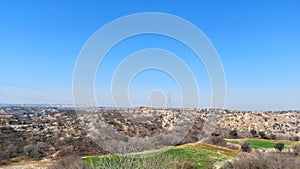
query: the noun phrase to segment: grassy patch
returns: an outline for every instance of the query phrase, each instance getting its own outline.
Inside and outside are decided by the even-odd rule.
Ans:
[[[225,141],[235,144],[240,144],[241,142],[245,142],[249,143],[251,148],[262,149],[267,149],[274,148],[274,145],[279,142],[283,142],[285,144],[285,148],[291,148],[292,143],[293,144],[295,144],[298,142],[287,141],[273,140],[257,139],[228,139]]]
[[[176,162],[175,156],[164,155],[154,156],[149,156],[145,157],[145,156],[140,154],[138,155],[113,155],[94,157],[87,157],[83,158],[86,163],[90,165],[94,168],[98,167],[103,168],[134,168],[138,169],[147,168],[175,168]]]
[[[205,168],[209,165],[213,164],[217,162],[223,161],[229,158],[228,156],[211,151],[206,150],[201,148],[202,147],[194,146],[187,146],[180,148],[176,148],[168,150],[168,152],[175,155],[175,156],[193,163],[200,169]]]
[[[96,168],[97,165],[100,161],[100,157],[94,156],[90,156],[88,157],[84,157],[82,158],[86,163],[90,165],[94,168]]]
[[[83,158],[87,163],[95,168],[99,164],[105,168],[109,168],[109,166],[116,166],[117,168],[122,165],[122,166],[126,165],[125,168],[145,168],[146,165],[150,168],[176,168],[176,164],[186,162],[192,164],[198,168],[203,169],[210,165],[214,164],[214,163],[226,160],[236,155],[237,151],[230,150],[225,148],[215,146],[207,144],[195,144],[191,145],[187,145],[175,147],[169,149],[154,156],[146,157],[145,156],[152,152],[145,154],[139,154],[127,156],[121,156],[115,155],[95,157],[87,157]]]

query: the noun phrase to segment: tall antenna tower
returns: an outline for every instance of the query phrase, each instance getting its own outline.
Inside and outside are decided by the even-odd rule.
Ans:
[[[171,104],[171,97],[170,92],[168,92],[168,96],[167,101],[168,101],[167,106],[168,109],[170,109],[172,105]]]

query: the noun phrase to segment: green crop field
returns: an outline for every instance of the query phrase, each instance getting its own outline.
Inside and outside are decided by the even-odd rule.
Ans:
[[[110,155],[100,156],[84,157],[83,160],[88,164],[94,168],[99,165],[103,168],[170,168],[168,169],[176,168],[178,164],[190,164],[200,169],[204,169],[208,166],[219,164],[235,156],[241,151],[228,149],[223,147],[215,146],[210,144],[196,143],[177,146],[169,147],[162,149],[132,154],[126,155]],[[239,144],[243,142],[248,142],[252,148],[261,149],[273,149],[275,144],[278,142],[282,142],[285,144],[285,148],[290,148],[294,144],[299,144],[300,142],[284,141],[272,140],[256,139],[226,139],[227,142],[235,144]]]
[[[291,148],[292,143],[293,144],[295,144],[298,142],[286,141],[273,140],[257,139],[228,139],[225,141],[235,144],[239,144],[243,142],[246,142],[250,144],[250,147],[258,149],[267,149],[274,148],[274,145],[279,142],[283,142],[284,143],[286,148]]]
[[[210,165],[227,160],[228,159],[235,156],[239,152],[237,151],[231,150],[224,148],[206,144],[196,144],[189,144],[181,146],[173,147],[169,148],[165,150],[157,151],[151,155],[151,152],[139,154],[140,153],[123,156],[125,155],[111,155],[103,156],[95,157],[97,156],[83,158],[87,163],[95,168],[95,166],[100,165],[104,168],[143,168],[146,166],[150,166],[150,168],[175,168],[179,164],[188,163],[193,165],[200,169],[203,169]]]

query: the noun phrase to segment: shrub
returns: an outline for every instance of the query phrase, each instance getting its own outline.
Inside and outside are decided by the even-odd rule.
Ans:
[[[31,158],[36,159],[40,159],[42,157],[42,153],[40,151],[38,146],[32,144],[28,144],[30,145],[27,145],[23,148],[24,154]]]
[[[282,151],[284,148],[284,143],[278,142],[280,143],[276,143],[274,146],[275,149],[281,152],[282,152]]]
[[[253,137],[257,137],[257,131],[255,129],[251,129],[250,133],[251,133]]]
[[[265,133],[264,131],[260,131],[259,134],[261,138],[265,139],[269,139]]]
[[[67,155],[66,155],[59,160],[51,166],[47,168],[49,169],[93,169],[87,165],[81,158],[81,157],[75,154],[71,153]]]
[[[246,142],[242,142],[241,145],[241,150],[244,152],[250,152],[251,150],[250,144]]]
[[[211,136],[221,136],[222,134],[221,129],[217,128],[216,130],[215,128],[215,131],[211,133]]]
[[[232,150],[239,150],[240,148],[241,147],[235,144],[229,143],[227,143],[226,147]]]
[[[232,162],[228,162],[221,168],[224,169],[282,169],[280,168],[289,169],[298,169],[300,160],[298,157],[295,157],[290,154],[281,153],[267,152],[269,153],[257,152],[255,154],[243,153],[239,154]]]
[[[43,156],[45,155],[48,150],[49,147],[47,143],[43,142],[37,142],[36,147],[37,145],[38,149]]]
[[[13,144],[9,144],[11,145],[8,145],[5,152],[3,153],[7,153],[7,156],[11,158],[16,156],[17,155],[16,152],[16,146]]]
[[[206,141],[206,143],[215,145],[220,146],[221,146],[225,147],[227,144],[223,137],[221,136],[213,136],[209,137]]]
[[[176,169],[195,169],[198,167],[194,166],[196,165],[186,160],[185,160],[181,162],[176,164]]]
[[[220,136],[220,133],[216,132],[214,132],[210,135],[213,136]]]
[[[300,145],[298,144],[294,144],[293,146],[292,144],[292,149],[295,156],[296,156],[300,155]]]
[[[37,144],[36,145],[30,144],[23,147],[23,151],[25,155],[31,158],[35,159],[39,159],[44,156],[45,156],[46,153],[48,149],[48,145],[46,143],[42,142],[37,142]]]
[[[272,140],[276,140],[277,138],[278,137],[274,134],[271,134],[270,136]]]
[[[7,163],[8,161],[9,156],[7,152],[6,154],[6,151],[4,147],[0,147],[0,165],[3,165]]]
[[[253,169],[251,168],[260,169],[266,169],[266,165],[263,160],[259,160],[256,156],[248,154],[249,153],[240,153],[242,154],[238,154],[237,158],[235,159],[231,162],[227,162],[223,167],[223,169]]]
[[[300,140],[299,136],[293,136],[289,139],[292,141],[300,141]]]
[[[237,129],[233,129],[235,130],[231,130],[229,133],[229,135],[233,138],[237,138],[238,136],[238,134]]]

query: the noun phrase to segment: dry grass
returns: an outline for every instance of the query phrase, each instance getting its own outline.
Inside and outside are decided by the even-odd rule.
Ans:
[[[219,153],[222,154],[232,157],[234,157],[240,152],[237,150],[232,150],[225,147],[217,146],[209,144],[199,143],[198,143],[194,145],[195,147],[206,150]]]
[[[225,169],[299,169],[300,163],[300,158],[291,154],[287,153],[266,152],[255,152],[254,154],[244,153],[239,154],[235,159],[231,161],[226,163],[222,168]]]

